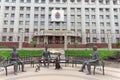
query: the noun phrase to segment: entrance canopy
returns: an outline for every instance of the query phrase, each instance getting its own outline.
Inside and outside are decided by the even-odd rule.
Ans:
[[[68,31],[56,31],[58,30],[54,31],[50,30],[46,30],[44,31],[36,32],[35,31],[34,36],[66,36],[64,35],[69,36],[80,36],[82,35],[78,32]]]

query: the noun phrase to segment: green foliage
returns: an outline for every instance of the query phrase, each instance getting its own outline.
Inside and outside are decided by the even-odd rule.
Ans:
[[[92,50],[67,50],[65,51],[66,55],[74,56],[78,56],[86,58],[90,58],[91,57],[90,54],[92,54]],[[100,59],[108,59],[108,57],[114,57],[115,55],[113,53],[118,51],[114,50],[98,50]]]
[[[31,41],[30,44],[31,46],[36,47],[37,43],[36,41]]]
[[[6,46],[0,46],[0,48],[6,48]]]
[[[75,49],[77,47],[78,43],[76,41],[74,44]]]
[[[25,55],[36,56],[40,56],[41,55],[43,51],[41,50],[18,50],[18,53],[20,57],[23,57]],[[6,58],[11,54],[12,50],[0,50],[0,55],[4,57],[4,59],[8,59]]]
[[[120,46],[120,42],[116,42],[115,46],[116,45],[118,48]]]

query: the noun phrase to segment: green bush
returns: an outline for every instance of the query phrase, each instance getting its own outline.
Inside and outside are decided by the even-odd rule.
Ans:
[[[31,41],[30,44],[31,46],[36,47],[37,43],[36,41]]]
[[[120,46],[120,42],[116,42],[115,44],[117,48],[118,47]]]
[[[41,50],[18,50],[18,53],[20,57],[23,57],[25,55],[36,56],[40,56],[41,55],[43,51]],[[6,58],[11,54],[12,50],[0,50],[0,55],[4,57],[4,59],[8,59]]]
[[[90,54],[92,54],[93,51],[91,50],[67,50],[65,51],[66,55],[74,56],[78,56],[86,58],[90,58],[91,57]],[[114,50],[98,50],[100,59],[108,59],[110,57],[114,57],[115,55],[113,53],[118,51]]]

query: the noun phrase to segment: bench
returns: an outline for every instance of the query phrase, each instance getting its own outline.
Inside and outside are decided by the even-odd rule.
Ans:
[[[6,75],[7,77],[7,67],[12,66],[15,64],[9,63],[9,61],[7,60],[3,60],[3,58],[4,57],[0,56],[0,67],[4,67],[5,69]]]
[[[105,65],[104,61],[103,60],[99,60],[98,62],[90,64],[94,67],[93,72],[94,76],[95,75],[95,71],[97,66],[98,66],[100,71],[102,71],[103,76],[105,73],[104,69]]]

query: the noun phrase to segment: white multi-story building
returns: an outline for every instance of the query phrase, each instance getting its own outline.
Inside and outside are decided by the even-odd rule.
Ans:
[[[110,40],[107,39],[110,37],[112,42],[114,43],[120,40],[120,0],[0,0],[0,42],[17,42],[20,40],[20,36],[22,38],[23,42],[29,42],[33,39],[37,41],[38,45],[39,43],[56,44],[63,44],[65,40],[65,36],[67,37],[67,41],[70,45],[71,44],[76,42],[81,44],[92,43],[106,43]],[[52,20],[52,15],[55,15],[56,18],[60,18],[62,14],[62,20]],[[61,12],[62,10],[62,13],[55,14],[55,11]]]

